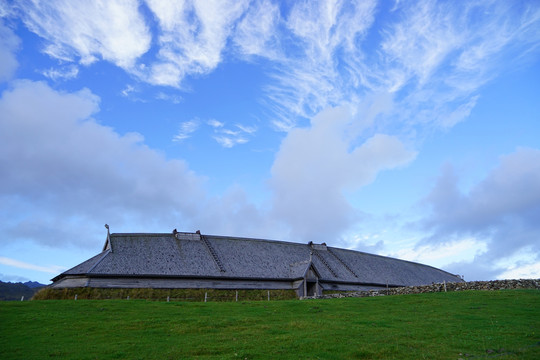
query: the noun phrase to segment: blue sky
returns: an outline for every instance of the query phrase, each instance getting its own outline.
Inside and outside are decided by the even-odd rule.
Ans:
[[[464,276],[466,280],[540,277],[540,3],[533,1],[321,1],[92,1],[33,1],[0,1],[0,231],[0,279],[4,281],[36,280],[43,282],[99,252],[106,238],[105,223],[115,232],[153,232],[186,231],[304,242],[313,241],[425,263]]]

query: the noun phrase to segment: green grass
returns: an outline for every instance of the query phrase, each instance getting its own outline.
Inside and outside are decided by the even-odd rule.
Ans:
[[[456,359],[461,358],[540,359],[540,290],[506,290],[501,291],[470,291],[381,297],[299,301],[295,300],[243,302],[166,302],[135,300],[59,300],[0,303],[0,359],[307,359]]]

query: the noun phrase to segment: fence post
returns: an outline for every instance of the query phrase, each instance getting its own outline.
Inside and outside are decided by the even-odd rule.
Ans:
[[[236,302],[238,302],[238,290],[236,290]]]
[[[131,299],[130,298],[129,294],[127,297],[127,300]]]
[[[207,300],[207,292],[205,292],[205,296],[204,301],[206,304]]]
[[[170,297],[168,295],[167,297],[167,302],[171,301],[170,300]]]
[[[447,292],[446,284],[445,280],[443,281],[444,287],[444,291]]]
[[[77,294],[75,294],[75,298],[73,299],[77,300]]]
[[[270,301],[270,292],[268,289],[267,293],[268,297],[268,301]]]
[[[24,301],[24,296],[22,296],[21,299],[21,301]]]

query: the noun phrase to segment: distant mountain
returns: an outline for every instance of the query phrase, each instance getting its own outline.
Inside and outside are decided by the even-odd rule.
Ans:
[[[38,282],[33,281],[29,281],[24,283],[23,284],[30,288],[40,288],[45,286],[47,286]]]
[[[18,283],[4,282],[0,281],[0,300],[20,300],[24,296],[24,300],[29,300],[34,294],[38,290],[45,285],[35,282]]]

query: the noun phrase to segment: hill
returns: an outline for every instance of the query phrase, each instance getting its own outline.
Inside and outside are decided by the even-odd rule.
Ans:
[[[0,300],[21,300],[21,297],[24,297],[24,299],[28,300],[40,289],[46,285],[35,282],[18,283],[4,282],[0,281]]]
[[[443,292],[381,297],[243,302],[215,302],[201,303],[131,300],[56,300],[0,303],[0,358],[5,359],[43,359],[53,357],[68,359],[112,359],[119,358],[142,359],[356,359],[458,359],[496,357],[500,359],[540,359],[540,290],[518,290]]]

